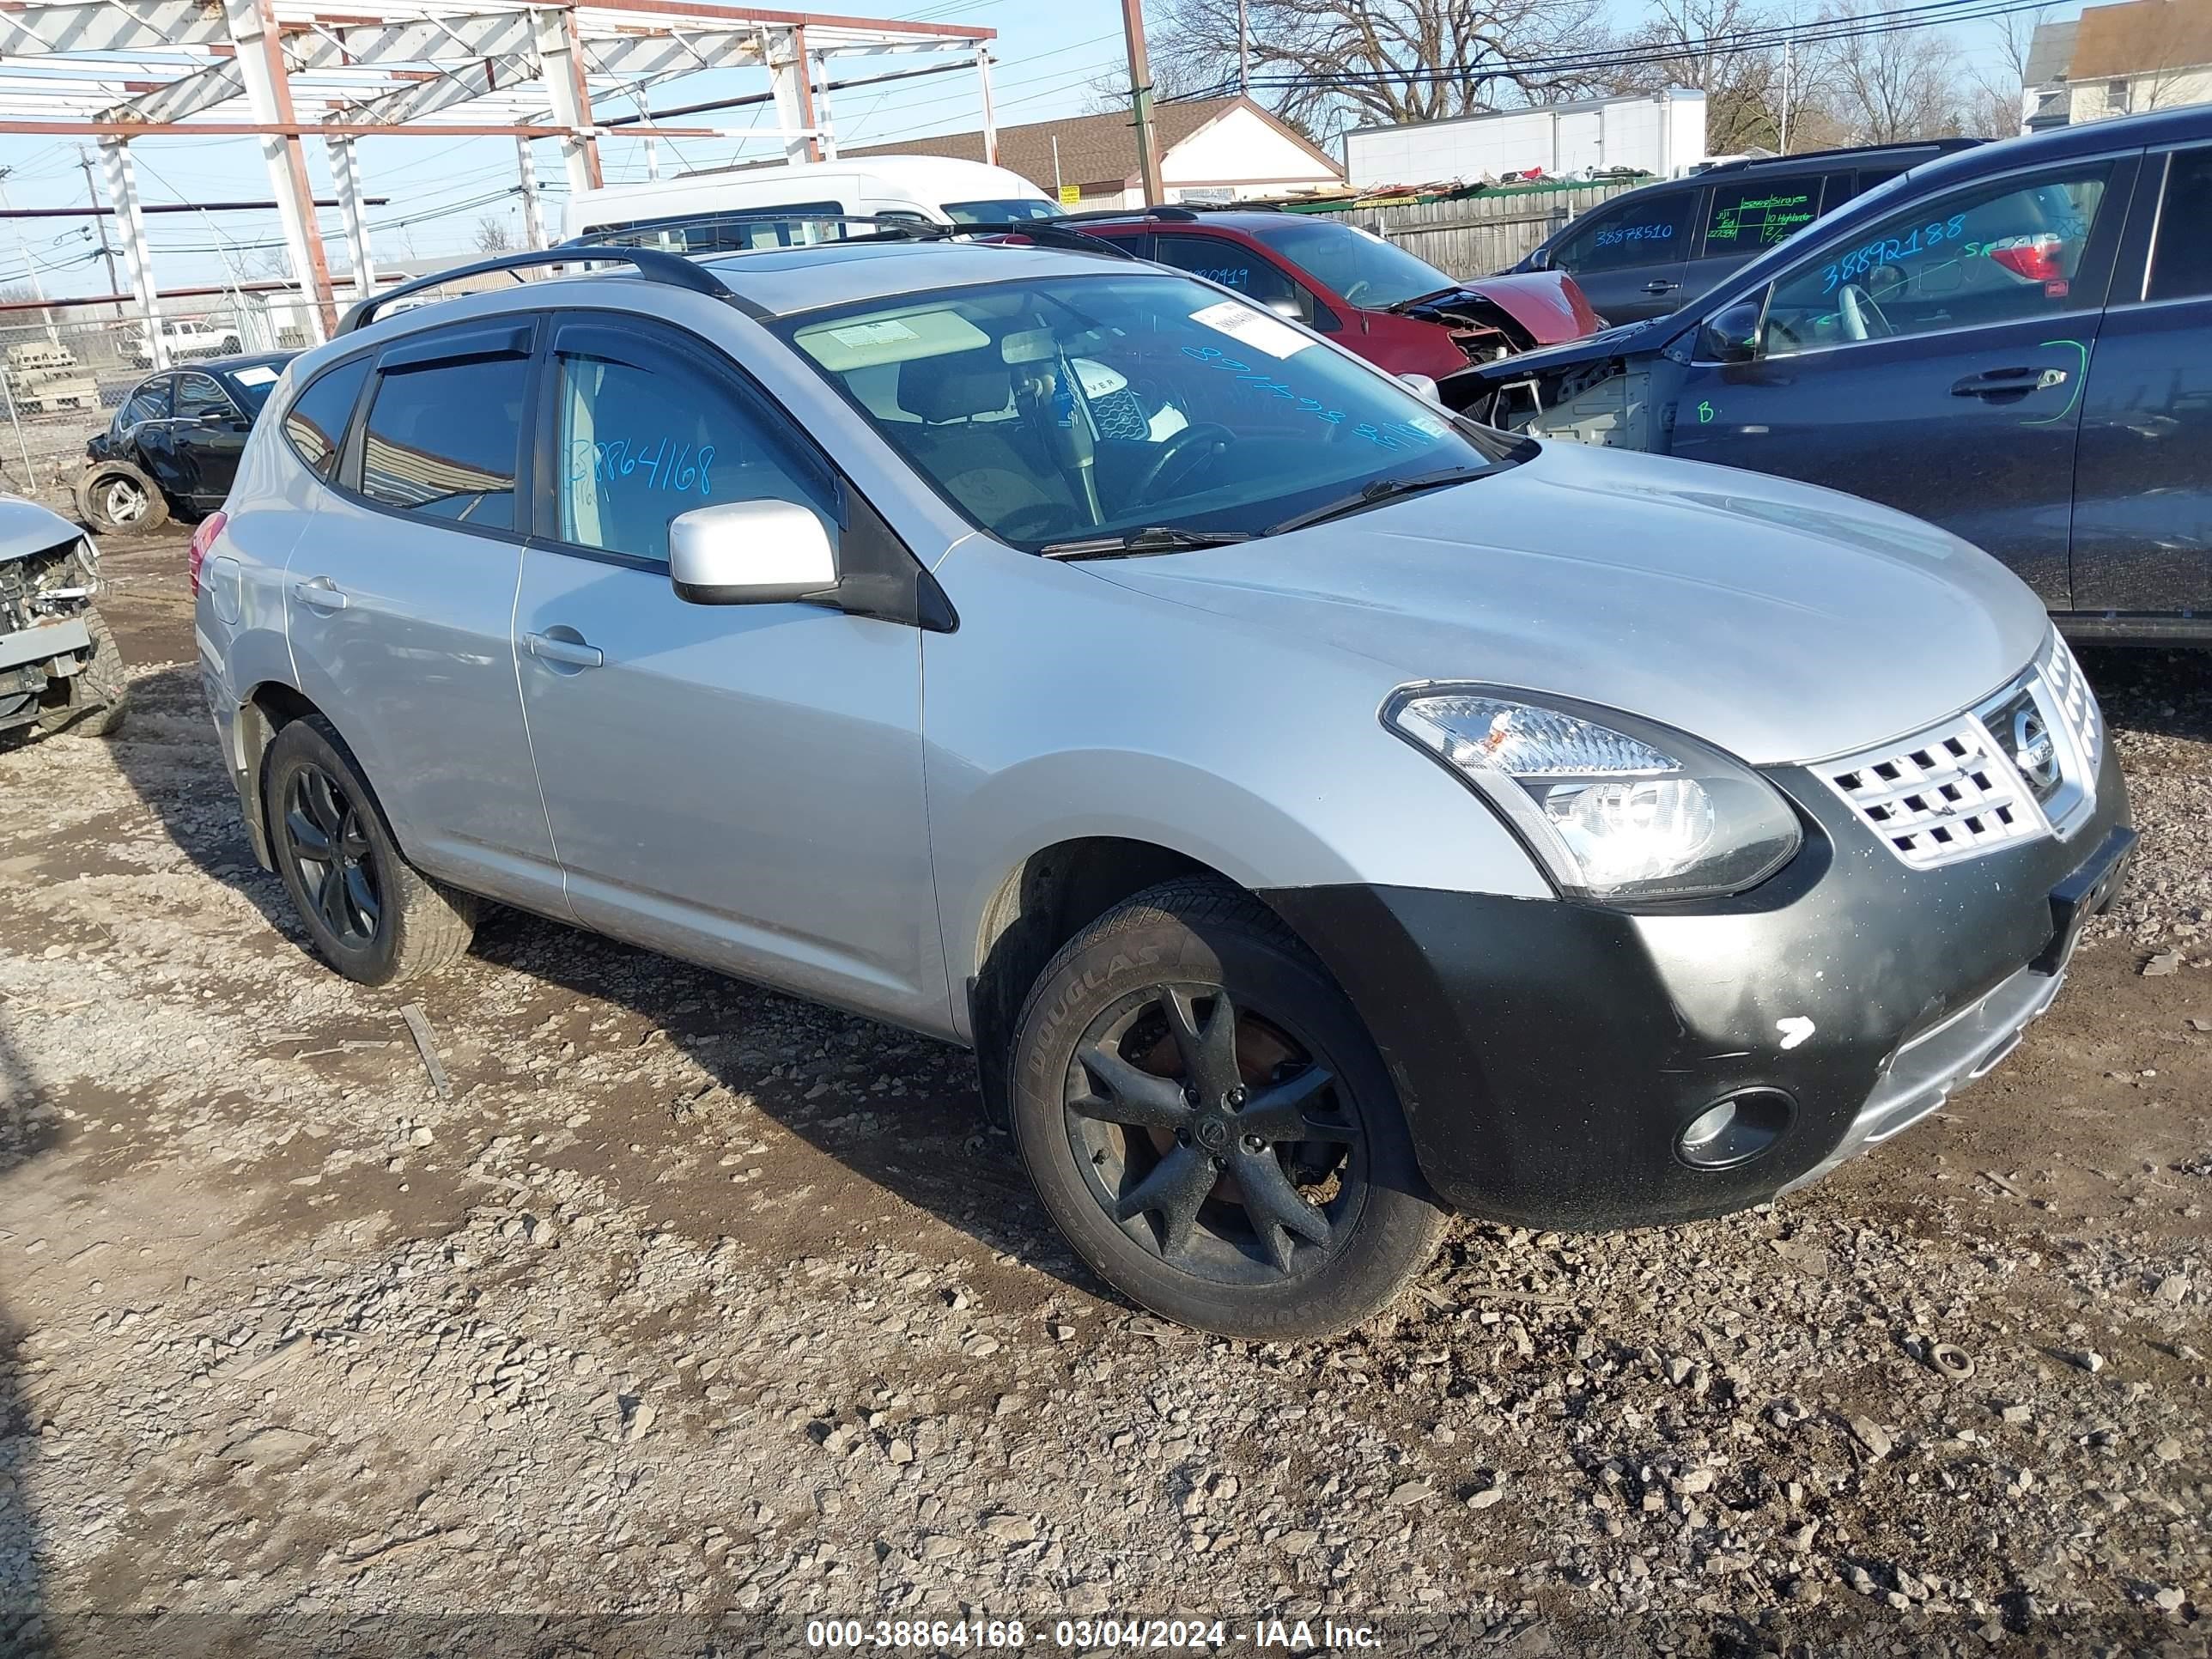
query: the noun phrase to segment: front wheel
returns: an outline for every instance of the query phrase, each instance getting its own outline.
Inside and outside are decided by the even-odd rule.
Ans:
[[[40,726],[46,733],[65,732],[82,737],[112,736],[123,725],[128,709],[128,673],[109,626],[98,611],[93,608],[82,614],[91,644],[76,674],[51,680],[40,706]]]
[[[1108,912],[1061,949],[1035,986],[1017,1030],[1013,1069],[1013,1123],[1024,1160],[1047,1210],[1084,1259],[1104,1279],[1150,1310],[1202,1330],[1256,1340],[1339,1334],[1376,1313],[1434,1255],[1447,1220],[1421,1178],[1389,1074],[1350,1004],[1318,962],[1273,914],[1245,893],[1217,881],[1181,880],[1153,888]]]

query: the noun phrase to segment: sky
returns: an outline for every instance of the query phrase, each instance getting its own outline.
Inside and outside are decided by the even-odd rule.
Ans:
[[[1084,112],[1092,83],[1107,75],[1127,76],[1119,0],[895,0],[879,15],[859,0],[846,0],[837,11],[974,24],[997,29],[993,79],[997,119],[1004,126]],[[520,240],[520,208],[498,194],[516,183],[517,164],[512,139],[363,139],[357,152],[364,191],[392,199],[369,211],[374,252],[380,260],[440,258],[472,252],[477,222],[488,213],[502,220]],[[159,216],[149,222],[157,286],[166,289],[275,275],[279,227],[273,211]],[[142,202],[270,198],[270,185],[252,138],[177,137],[138,140],[131,147]],[[976,77],[966,70],[885,88],[846,92],[833,101],[838,141],[848,146],[981,125]],[[107,282],[90,219],[0,222],[0,287],[20,289],[34,264],[48,296],[102,293]],[[0,137],[0,191],[16,208],[83,204],[88,194],[79,141]],[[778,143],[702,139],[661,142],[663,174],[742,159],[775,159]],[[712,70],[651,90],[648,100],[675,105],[765,89],[763,71]],[[533,146],[549,228],[556,234],[566,186],[556,143],[540,139]],[[602,165],[609,183],[647,177],[642,141],[611,136],[601,140]],[[682,118],[678,125],[775,124],[771,106]],[[1991,24],[1964,25],[1957,43],[1972,63],[1993,57]],[[840,79],[911,64],[912,59],[836,59]],[[318,196],[330,195],[327,157],[320,143],[309,143],[307,159]],[[1632,28],[1645,14],[1644,0],[1608,0],[1617,27]],[[343,241],[335,210],[321,215],[333,268],[343,264]],[[2076,1],[2051,7],[2052,20],[2078,14]],[[223,113],[244,119],[242,101]],[[431,119],[467,119],[458,111]]]

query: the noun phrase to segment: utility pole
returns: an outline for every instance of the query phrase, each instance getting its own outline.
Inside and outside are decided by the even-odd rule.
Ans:
[[[1790,33],[1785,33],[1783,52],[1781,101],[1779,131],[1779,146],[1782,155],[1789,154],[1789,136],[1794,65],[1793,39]]]
[[[1131,79],[1131,103],[1138,149],[1140,177],[1146,206],[1159,205],[1164,198],[1152,115],[1152,94],[1140,0],[1121,0]]]
[[[120,294],[121,289],[116,269],[114,253],[107,238],[105,216],[96,212],[93,216],[106,270],[108,290],[111,294]],[[93,163],[88,148],[80,145],[80,164],[85,174],[89,204],[96,210],[101,206],[100,193],[93,175]]]
[[[21,220],[15,220],[15,227],[18,251],[25,264],[27,279],[33,296],[41,304],[40,319],[51,343],[58,343],[58,336],[52,313],[44,309],[45,295],[39,266],[30,250]],[[0,166],[0,210],[7,210],[8,204],[3,182],[17,170],[14,166]]]

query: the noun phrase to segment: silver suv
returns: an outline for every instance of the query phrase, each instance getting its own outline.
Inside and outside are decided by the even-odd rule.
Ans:
[[[1045,1208],[1102,1278],[1160,1314],[1249,1339],[1336,1332],[1376,1311],[1432,1255],[1449,1206],[1536,1227],[1617,1227],[1712,1215],[1775,1196],[1917,1120],[1995,1063],[2052,999],[2083,918],[2110,898],[2131,840],[2118,767],[2082,675],[2021,583],[1960,539],[1888,510],[1767,477],[1507,436],[1456,419],[1327,340],[1191,276],[1070,248],[871,238],[709,259],[610,251],[624,270],[484,292],[349,327],[287,369],[204,552],[197,620],[207,693],[251,836],[331,966],[377,986],[453,961],[490,898],[974,1048],[986,1111],[1012,1129]]]

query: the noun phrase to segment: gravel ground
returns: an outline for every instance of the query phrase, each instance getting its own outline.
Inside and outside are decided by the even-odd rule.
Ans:
[[[310,961],[276,882],[252,866],[199,702],[178,544],[117,550],[110,614],[138,667],[133,721],[119,740],[0,746],[0,1653],[804,1653],[808,1619],[1018,1619],[1044,1651],[1116,1651],[1103,1619],[1222,1619],[1224,1647],[1256,1651],[1255,1618],[1364,1627],[1376,1652],[2205,1652],[2212,1139],[2212,655],[2088,653],[2132,780],[2145,842],[2130,896],[2085,947],[2067,993],[2004,1067],[1910,1135],[1777,1206],[1665,1231],[1577,1237],[1462,1223],[1443,1259],[1390,1313],[1340,1342],[1291,1348],[1206,1340],[1135,1314],[1090,1279],[1040,1218],[1004,1138],[981,1133],[966,1058],[935,1044],[520,916],[498,919],[462,967],[397,994],[356,988]],[[419,1001],[452,1091],[433,1089],[399,1010]]]

